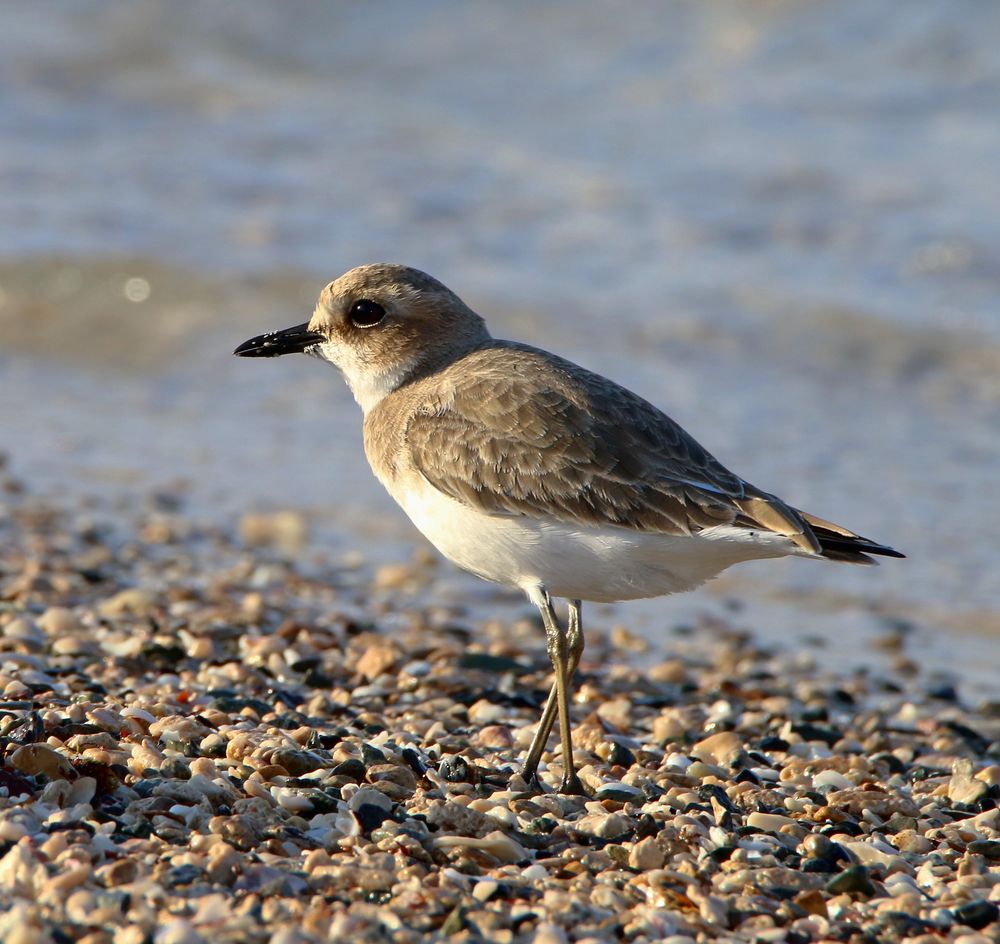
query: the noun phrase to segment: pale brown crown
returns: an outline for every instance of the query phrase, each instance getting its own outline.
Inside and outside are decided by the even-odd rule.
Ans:
[[[378,373],[404,373],[405,379],[451,361],[489,338],[489,334],[482,319],[444,285],[421,271],[397,264],[377,263],[354,268],[330,283],[322,290],[308,327],[328,339],[321,354],[348,372],[359,367]],[[385,318],[371,326],[359,326],[352,321],[352,310],[358,302],[371,302],[384,308]]]

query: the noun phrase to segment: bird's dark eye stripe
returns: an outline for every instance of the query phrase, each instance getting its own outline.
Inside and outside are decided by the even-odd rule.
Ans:
[[[382,305],[368,299],[362,299],[355,302],[350,309],[349,316],[352,324],[358,327],[372,327],[379,323],[385,316],[386,312]]]

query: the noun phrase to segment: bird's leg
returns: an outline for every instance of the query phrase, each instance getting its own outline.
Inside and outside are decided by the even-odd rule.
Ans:
[[[543,591],[532,598],[541,613],[547,637],[549,655],[554,669],[555,679],[540,722],[523,767],[523,776],[528,783],[537,780],[537,768],[558,712],[564,764],[564,776],[559,790],[564,793],[583,794],[583,789],[576,772],[573,759],[569,711],[569,694],[572,677],[579,663],[584,644],[581,623],[581,604],[580,600],[570,601],[568,631],[563,631],[547,594]]]
[[[557,684],[554,680],[538,727],[531,743],[528,754],[522,768],[523,779],[529,784],[537,784],[537,770],[555,719],[557,708]]]
[[[568,628],[566,636],[569,650],[570,664],[570,679],[574,675],[579,665],[584,649],[584,639],[582,625],[582,602],[578,600],[569,600],[568,605]]]
[[[555,721],[558,707],[558,684],[554,680],[538,727],[522,769],[522,774],[525,780],[530,783],[537,779],[537,769]],[[580,600],[569,601],[569,616],[566,637],[569,659],[569,676],[571,680],[577,670],[584,647],[584,639],[582,631],[582,605]]]

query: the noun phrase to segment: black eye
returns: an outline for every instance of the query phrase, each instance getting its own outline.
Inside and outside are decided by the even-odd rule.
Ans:
[[[386,314],[385,309],[379,304],[366,298],[355,302],[350,309],[349,318],[354,326],[364,328],[372,327],[382,321]]]

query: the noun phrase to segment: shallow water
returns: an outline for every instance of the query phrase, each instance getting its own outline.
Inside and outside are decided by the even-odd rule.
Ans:
[[[1000,656],[1000,559],[996,547],[1000,435],[1000,187],[997,183],[1000,8],[976,2],[891,4],[887,2],[551,4],[308,4],[143,2],[1,3],[0,70],[0,390],[5,404],[0,446],[34,489],[111,494],[184,480],[193,507],[229,521],[249,506],[306,508],[321,545],[399,557],[420,540],[369,476],[361,454],[358,411],[334,374],[312,361],[241,362],[228,354],[245,336],[303,320],[321,283],[354,264],[381,258],[408,262],[441,277],[487,317],[495,333],[547,346],[632,386],[672,414],[735,471],[796,504],[902,548],[911,558],[872,570],[785,562],[746,566],[694,596],[601,612],[648,628],[741,599],[744,619],[779,639],[826,634],[826,656],[864,662],[886,616],[913,620],[911,656],[988,684]]]

